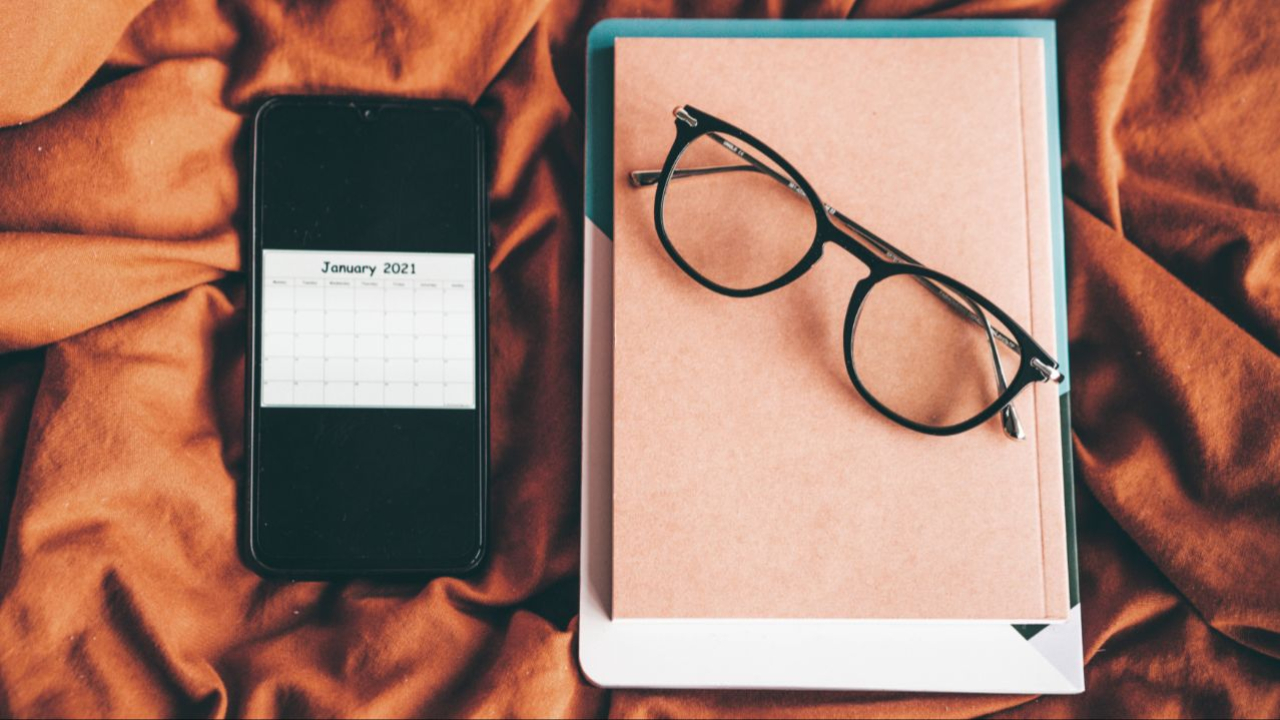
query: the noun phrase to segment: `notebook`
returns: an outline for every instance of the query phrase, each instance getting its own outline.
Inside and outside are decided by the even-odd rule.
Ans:
[[[887,420],[855,393],[844,370],[841,331],[850,292],[867,270],[854,257],[831,251],[799,281],[759,299],[724,298],[696,284],[664,253],[653,228],[653,188],[632,188],[627,173],[661,167],[675,135],[671,108],[688,103],[746,129],[791,161],[827,201],[928,265],[966,282],[1001,306],[1066,367],[1056,123],[1050,22],[744,22],[612,21],[595,30],[590,74],[611,66],[611,136],[600,138],[598,98],[589,97],[588,176],[588,227],[584,392],[583,667],[607,685],[1076,691],[1080,680],[1078,606],[1073,581],[1065,388],[1033,384],[1016,402],[1028,439],[1008,441],[996,420],[956,437],[923,436]],[[1055,644],[1056,678],[1013,669],[1018,645]],[[838,670],[819,669],[833,655],[849,653]],[[974,677],[987,665],[1006,669],[1004,677]],[[595,161],[608,140],[612,168]],[[849,647],[836,639],[878,641]],[[589,93],[602,83],[589,75]]]
[[[675,135],[671,109],[686,102],[746,129],[788,159],[830,203],[918,259],[979,289],[1056,352],[1041,43],[1027,38],[876,39],[620,38],[615,49],[614,220],[614,618],[855,618],[1049,621],[1066,619],[1068,604],[1061,445],[1056,386],[1032,385],[1016,401],[1029,439],[1013,443],[995,420],[954,438],[925,435],[889,422],[857,394],[845,372],[842,330],[850,293],[867,268],[851,256],[829,251],[802,279],[776,292],[749,300],[714,294],[685,275],[661,248],[653,225],[654,188],[632,188],[628,171],[660,168]]]

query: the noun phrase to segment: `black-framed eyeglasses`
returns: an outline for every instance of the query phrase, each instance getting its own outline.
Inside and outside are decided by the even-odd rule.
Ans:
[[[856,283],[846,313],[843,333],[845,366],[854,387],[875,409],[907,428],[934,435],[952,435],[972,429],[1000,412],[1005,435],[1018,440],[1026,436],[1011,401],[1031,382],[1061,383],[1057,362],[1007,313],[965,284],[925,266],[820,199],[814,189],[787,160],[747,132],[689,105],[675,108],[676,137],[662,169],[631,172],[631,183],[638,187],[655,185],[654,222],[660,242],[677,265],[701,285],[725,296],[747,298],[774,291],[798,279],[819,260],[827,243],[837,244],[868,266],[870,274]]]

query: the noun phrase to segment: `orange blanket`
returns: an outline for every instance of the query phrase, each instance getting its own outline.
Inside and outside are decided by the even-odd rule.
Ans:
[[[586,31],[601,17],[688,11],[687,3],[623,0],[609,3],[214,0],[8,0],[0,12],[0,424],[0,715],[855,715],[1280,715],[1280,208],[1280,4],[1015,0],[716,4],[705,12],[866,17],[907,14],[1059,17],[1074,404],[1088,693],[1054,698],[772,693],[604,692],[585,682],[575,663],[584,49]],[[285,92],[337,91],[456,98],[475,103],[496,131],[493,180],[493,536],[491,560],[478,577],[408,586],[268,582],[247,571],[237,559],[235,498],[242,471],[243,311],[242,249],[247,168],[244,112],[257,97]]]

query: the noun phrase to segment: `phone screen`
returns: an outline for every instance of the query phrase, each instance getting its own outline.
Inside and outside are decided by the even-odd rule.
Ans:
[[[451,571],[473,567],[483,550],[486,419],[485,309],[487,299],[482,129],[472,113],[459,106],[434,103],[276,99],[259,111],[255,129],[255,259],[253,270],[250,400],[249,550],[254,561],[266,569],[286,571]]]

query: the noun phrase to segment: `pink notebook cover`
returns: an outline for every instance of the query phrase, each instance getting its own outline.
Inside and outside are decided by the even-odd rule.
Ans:
[[[800,280],[763,298],[737,299],[715,295],[684,275],[662,250],[653,227],[654,188],[631,188],[627,172],[660,167],[675,136],[671,108],[687,103],[734,123],[771,145],[803,173],[825,200],[931,267],[953,275],[998,303],[1054,354],[1054,315],[1042,46],[1039,40],[1011,38],[885,39],[692,39],[619,38],[616,49],[615,97],[613,583],[613,618],[780,618],[1061,620],[1068,614],[1068,591],[1060,425],[1056,388],[1029,386],[1016,403],[1029,439],[1008,441],[995,420],[957,437],[934,437],[910,431],[877,414],[852,388],[843,366],[842,323],[852,287],[867,271],[853,256],[831,251]]]

